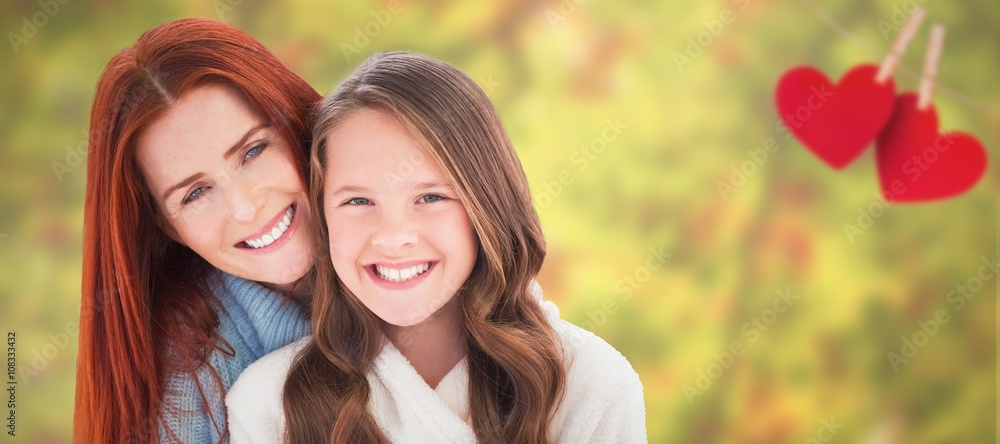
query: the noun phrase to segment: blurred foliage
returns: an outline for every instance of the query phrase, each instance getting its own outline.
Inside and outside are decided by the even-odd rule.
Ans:
[[[421,51],[459,66],[485,87],[508,125],[533,188],[549,242],[549,255],[539,280],[568,320],[595,330],[628,357],[644,382],[650,442],[770,443],[831,441],[884,443],[995,442],[996,279],[987,279],[962,308],[946,295],[975,277],[983,261],[995,259],[998,126],[998,6],[994,1],[924,2],[929,15],[896,76],[897,90],[916,90],[931,22],[948,27],[935,101],[943,128],[968,132],[981,139],[991,158],[985,178],[967,194],[943,202],[877,208],[878,181],[871,149],[843,171],[835,172],[777,129],[772,90],[781,74],[794,65],[811,63],[835,79],[858,63],[879,63],[896,34],[885,26],[914,1],[736,1],[584,1],[404,2],[396,14],[388,1],[339,2],[227,0],[124,2],[117,1],[21,0],[0,5],[8,46],[0,50],[0,138],[0,327],[17,333],[18,366],[36,371],[21,378],[17,393],[17,435],[24,442],[68,442],[71,433],[85,174],[83,150],[95,81],[109,58],[157,23],[188,16],[211,17],[237,25],[259,39],[324,94],[371,52],[396,49]],[[723,195],[718,188],[771,137],[779,147],[732,193]],[[861,235],[849,239],[843,227],[871,208],[878,215]],[[949,319],[924,342],[919,333],[941,310]],[[921,343],[912,359],[894,366],[887,353],[904,354],[907,341]],[[784,313],[769,312],[781,290],[796,296]],[[676,55],[691,57],[679,70]],[[726,357],[733,344],[742,354]],[[11,45],[11,32],[25,38]]]

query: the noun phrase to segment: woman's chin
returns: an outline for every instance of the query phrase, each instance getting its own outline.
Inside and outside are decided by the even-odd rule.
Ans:
[[[259,270],[227,270],[217,266],[222,271],[244,279],[257,282],[270,289],[284,293],[292,294],[299,293],[304,286],[304,281],[308,276],[313,264],[312,258],[310,257],[293,262],[296,264],[289,267],[288,262],[283,262],[279,267],[278,265],[263,267]]]

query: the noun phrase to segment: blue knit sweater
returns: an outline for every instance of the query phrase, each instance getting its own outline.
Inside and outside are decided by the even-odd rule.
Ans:
[[[222,308],[219,312],[218,334],[236,352],[231,355],[215,350],[211,352],[208,362],[221,379],[222,387],[218,384],[207,367],[199,368],[196,376],[189,373],[173,375],[166,380],[162,421],[158,426],[160,442],[206,443],[220,443],[227,422],[224,401],[225,394],[245,368],[257,359],[302,337],[311,331],[310,322],[299,305],[257,283],[220,272],[213,282],[214,295]],[[198,382],[209,401],[207,408],[199,392]],[[169,439],[164,424],[169,427],[175,440]]]

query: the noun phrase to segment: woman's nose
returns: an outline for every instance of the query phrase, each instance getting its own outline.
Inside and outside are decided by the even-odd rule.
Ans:
[[[250,223],[256,221],[259,212],[263,205],[263,200],[255,186],[250,183],[242,182],[238,180],[227,180],[228,184],[226,192],[230,215],[233,221],[237,223]]]

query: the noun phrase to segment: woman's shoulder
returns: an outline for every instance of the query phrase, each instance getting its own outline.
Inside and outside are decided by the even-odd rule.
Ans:
[[[291,300],[280,294],[264,287],[259,283],[218,271],[214,279],[213,293],[223,308],[219,331],[220,335],[230,343],[237,339],[257,358],[275,350],[307,335],[311,328],[307,314],[298,302]]]
[[[267,354],[309,334],[309,322],[294,306],[282,309],[280,300],[263,301],[255,304],[247,302],[255,297],[266,299],[281,297],[255,283],[215,270],[209,277],[211,296],[217,304],[218,324],[214,327],[215,348],[209,348],[204,362],[199,362],[196,368],[172,368],[167,372],[165,398],[199,398],[197,384],[214,387],[218,381],[222,385],[212,389],[225,393],[250,364]],[[184,349],[185,345],[169,338],[163,341],[161,353],[167,363],[185,362],[192,351]]]

